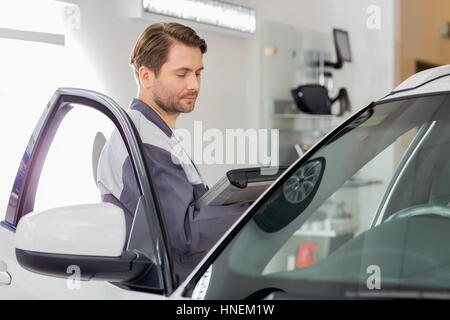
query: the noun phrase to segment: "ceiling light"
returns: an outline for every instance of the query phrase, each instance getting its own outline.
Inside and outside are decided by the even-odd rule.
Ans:
[[[143,0],[143,7],[144,11],[193,21],[212,25],[239,31],[254,34],[256,27],[256,18],[254,9],[244,7],[216,0]]]

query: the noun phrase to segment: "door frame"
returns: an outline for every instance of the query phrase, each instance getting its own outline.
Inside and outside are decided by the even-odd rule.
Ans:
[[[151,235],[151,244],[155,252],[156,264],[162,275],[165,296],[170,295],[176,287],[176,279],[173,271],[169,239],[166,225],[162,210],[151,174],[151,160],[144,156],[145,155],[142,141],[134,124],[124,109],[113,100],[107,96],[94,91],[76,88],[59,88],[55,92],[46,107],[33,132],[21,161],[13,186],[7,208],[5,220],[1,224],[14,232],[21,218],[34,210],[34,206],[37,187],[44,163],[52,142],[63,119],[76,106],[89,107],[97,110],[108,117],[115,125],[121,136],[127,149],[133,169],[135,173],[139,188],[142,195],[141,200],[145,213],[145,219]]]

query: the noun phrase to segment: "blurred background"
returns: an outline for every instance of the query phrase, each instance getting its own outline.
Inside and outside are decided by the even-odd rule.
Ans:
[[[362,107],[387,94],[402,81],[417,72],[433,67],[450,63],[450,2],[446,0],[234,0],[221,1],[179,0],[164,1],[120,0],[72,0],[62,1],[40,0],[0,0],[0,105],[1,109],[0,142],[1,157],[0,176],[0,211],[5,212],[14,179],[28,141],[46,105],[58,87],[78,87],[97,91],[109,96],[126,109],[138,90],[127,58],[138,36],[149,25],[155,22],[175,21],[191,26],[207,41],[208,51],[204,57],[201,90],[194,112],[179,117],[177,126],[194,133],[194,121],[202,121],[202,129],[216,128],[225,133],[225,129],[279,129],[279,161],[281,165],[288,165],[336,126]],[[90,158],[92,139],[100,125],[110,130],[112,125],[94,115],[80,113],[63,123],[64,129],[52,149],[45,169],[49,172],[37,200],[44,208],[53,205],[68,205],[67,194],[76,194],[80,202],[92,201],[90,196],[95,188],[92,178]],[[326,110],[304,111],[295,100],[296,88],[309,85],[322,87],[328,99],[338,98],[342,88],[346,91],[346,99],[339,98]],[[228,169],[247,166],[251,163],[211,164],[200,163],[199,168],[208,184],[212,186]],[[387,167],[391,167],[397,152],[394,148],[383,156]],[[234,18],[226,22],[226,12],[230,12]],[[93,184],[91,189],[85,187],[85,179]],[[57,181],[71,182],[63,188]],[[214,9],[225,14],[216,16]],[[343,31],[336,35],[335,29]]]

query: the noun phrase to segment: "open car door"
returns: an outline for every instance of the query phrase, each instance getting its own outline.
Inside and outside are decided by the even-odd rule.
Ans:
[[[148,160],[143,155],[142,143],[132,122],[126,112],[116,103],[106,96],[89,90],[63,88],[56,91],[44,111],[29,141],[18,170],[11,193],[5,218],[1,223],[0,234],[0,298],[5,299],[30,298],[57,299],[122,298],[161,298],[170,294],[177,285],[172,271],[167,232],[149,170]],[[119,133],[132,164],[140,196],[137,208],[132,217],[131,229],[127,230],[123,209],[112,204],[101,202],[95,179],[96,169],[98,156],[104,141],[98,137],[110,135],[113,130]]]

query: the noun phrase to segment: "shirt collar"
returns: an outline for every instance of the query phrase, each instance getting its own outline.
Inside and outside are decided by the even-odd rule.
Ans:
[[[130,108],[131,110],[135,110],[141,112],[145,117],[147,119],[152,122],[160,128],[168,137],[172,137],[173,133],[171,129],[159,115],[148,105],[142,101],[136,98],[134,98],[131,103]]]

